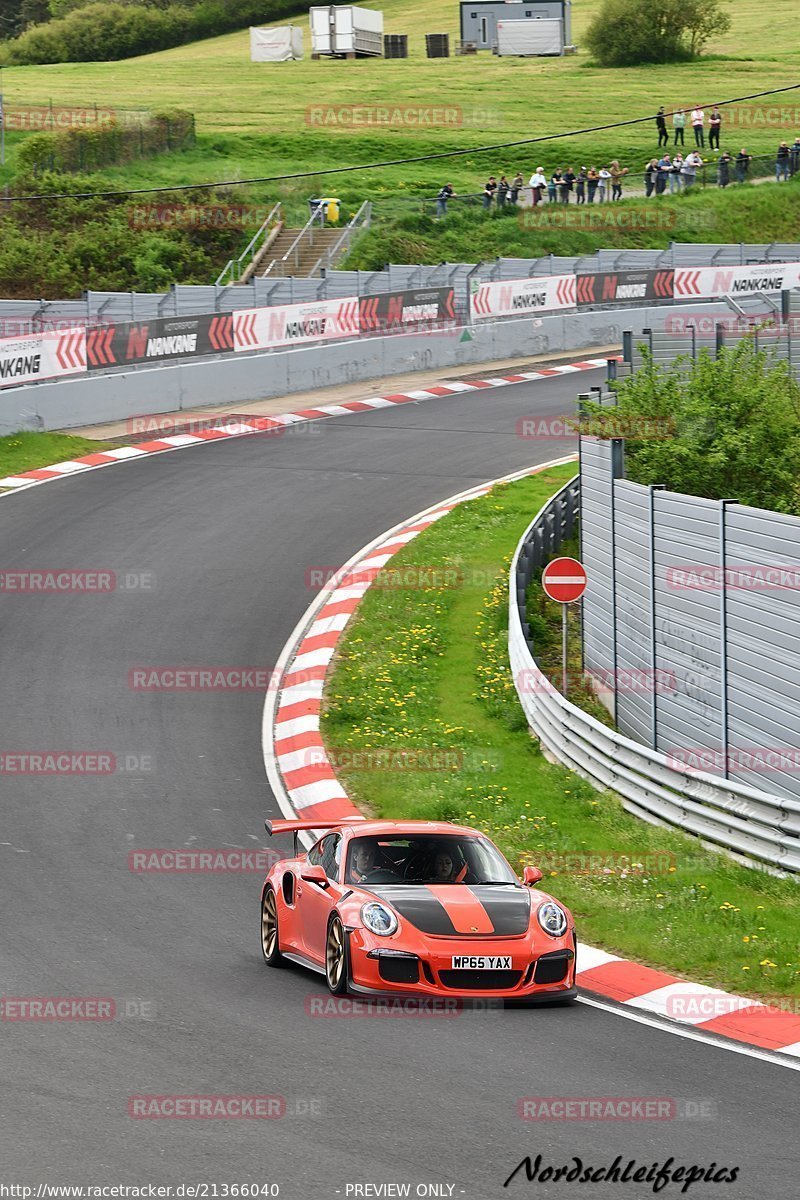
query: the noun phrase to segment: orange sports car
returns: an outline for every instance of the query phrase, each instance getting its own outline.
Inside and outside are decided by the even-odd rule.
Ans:
[[[575,998],[575,929],[569,910],[535,886],[543,876],[535,867],[525,867],[522,882],[490,840],[480,831],[444,822],[382,821],[353,817],[336,823],[309,819],[265,821],[269,835],[295,834],[294,857],[276,862],[266,875],[261,898],[261,938],[264,961],[275,968],[287,959],[325,975],[330,992],[451,997],[499,997],[532,1001],[566,1001]],[[306,853],[299,853],[298,834],[312,830],[323,834]]]

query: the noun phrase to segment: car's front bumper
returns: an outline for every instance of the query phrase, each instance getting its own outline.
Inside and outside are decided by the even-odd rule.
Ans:
[[[428,939],[414,950],[387,945],[359,929],[350,930],[349,949],[350,982],[353,991],[363,994],[448,997],[456,999],[491,998],[541,1000],[569,998],[575,995],[575,946],[572,930],[562,938],[548,939],[547,944],[531,944],[531,938],[493,939],[477,942],[461,938]],[[511,963],[509,970],[457,970],[452,967],[453,956],[509,956]]]

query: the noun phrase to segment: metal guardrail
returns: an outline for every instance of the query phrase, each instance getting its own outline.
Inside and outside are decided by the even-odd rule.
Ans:
[[[529,725],[548,754],[588,780],[599,790],[611,789],[620,795],[624,809],[651,823],[674,826],[691,833],[715,847],[722,847],[746,865],[800,873],[800,801],[779,797],[702,772],[674,766],[668,757],[622,736],[566,700],[537,665],[525,613],[525,592],[535,569],[542,564],[547,554],[557,550],[578,516],[580,480],[577,476],[543,506],[521,539],[511,564],[509,598],[509,659],[516,689]]]
[[[234,284],[241,280],[244,273],[266,243],[277,225],[282,222],[282,208],[280,200],[273,207],[242,253],[235,259],[230,259],[215,282],[215,287],[222,287]]]

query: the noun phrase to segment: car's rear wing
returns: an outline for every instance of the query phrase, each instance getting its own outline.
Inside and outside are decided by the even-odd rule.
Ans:
[[[326,830],[339,828],[367,818],[359,815],[349,817],[334,821],[330,820],[322,820],[310,818],[306,819],[265,819],[265,826],[267,833],[272,836],[310,830]]]
[[[304,831],[337,829],[366,819],[363,815],[355,815],[338,821],[313,819],[265,819],[265,828],[269,836],[275,836],[285,834],[293,834],[295,858],[300,852],[299,833]]]

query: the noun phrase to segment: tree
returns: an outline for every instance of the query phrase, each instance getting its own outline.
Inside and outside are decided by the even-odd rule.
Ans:
[[[730,16],[721,9],[721,0],[606,0],[590,25],[587,34],[587,43],[596,60],[604,67],[632,66],[651,63],[663,63],[687,60],[699,55],[711,37],[724,33],[730,26]]]

